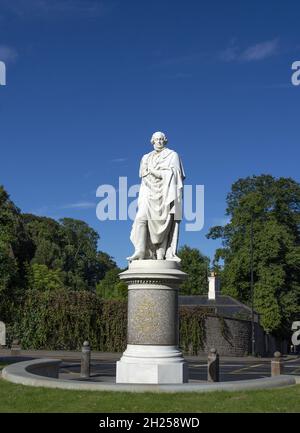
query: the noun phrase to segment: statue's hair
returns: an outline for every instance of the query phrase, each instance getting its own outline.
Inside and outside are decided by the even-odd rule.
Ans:
[[[168,141],[168,140],[166,135],[162,132],[158,131],[154,133],[153,134],[151,138],[151,144],[154,144],[154,136],[158,135],[156,134],[160,134],[164,137],[164,141],[166,145]]]

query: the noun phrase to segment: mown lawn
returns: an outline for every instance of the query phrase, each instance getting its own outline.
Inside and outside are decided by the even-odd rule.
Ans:
[[[203,394],[192,393],[162,394],[146,393],[140,394],[112,392],[59,390],[24,386],[10,383],[0,378],[0,412],[112,412],[116,413],[127,412],[195,412],[300,412],[300,385],[275,390],[238,392],[218,392]]]

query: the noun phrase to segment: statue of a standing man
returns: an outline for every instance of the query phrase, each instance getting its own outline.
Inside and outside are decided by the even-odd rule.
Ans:
[[[166,147],[167,142],[167,138],[163,132],[157,132],[152,135],[151,142],[154,147],[153,151],[143,156],[141,161],[139,175],[142,178],[138,201],[138,210],[133,225],[130,238],[135,248],[134,254],[128,258],[129,261],[146,259],[169,260],[173,260],[180,261],[177,255],[177,249],[179,230],[179,224],[182,217],[182,203],[183,183],[185,176],[181,160],[176,152]]]

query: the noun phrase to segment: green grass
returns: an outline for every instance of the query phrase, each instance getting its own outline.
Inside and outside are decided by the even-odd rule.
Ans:
[[[273,390],[266,390],[238,392],[218,392],[203,394],[189,393],[163,394],[145,393],[141,394],[112,392],[59,390],[43,388],[38,388],[13,384],[0,378],[0,412],[112,412],[116,413],[127,412],[203,412],[300,412],[300,385]]]

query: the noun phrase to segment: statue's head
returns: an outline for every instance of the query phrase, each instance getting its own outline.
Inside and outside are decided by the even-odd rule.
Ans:
[[[153,144],[155,150],[158,151],[162,150],[167,144],[168,141],[166,135],[162,132],[156,132],[152,135],[151,140],[151,144]]]

